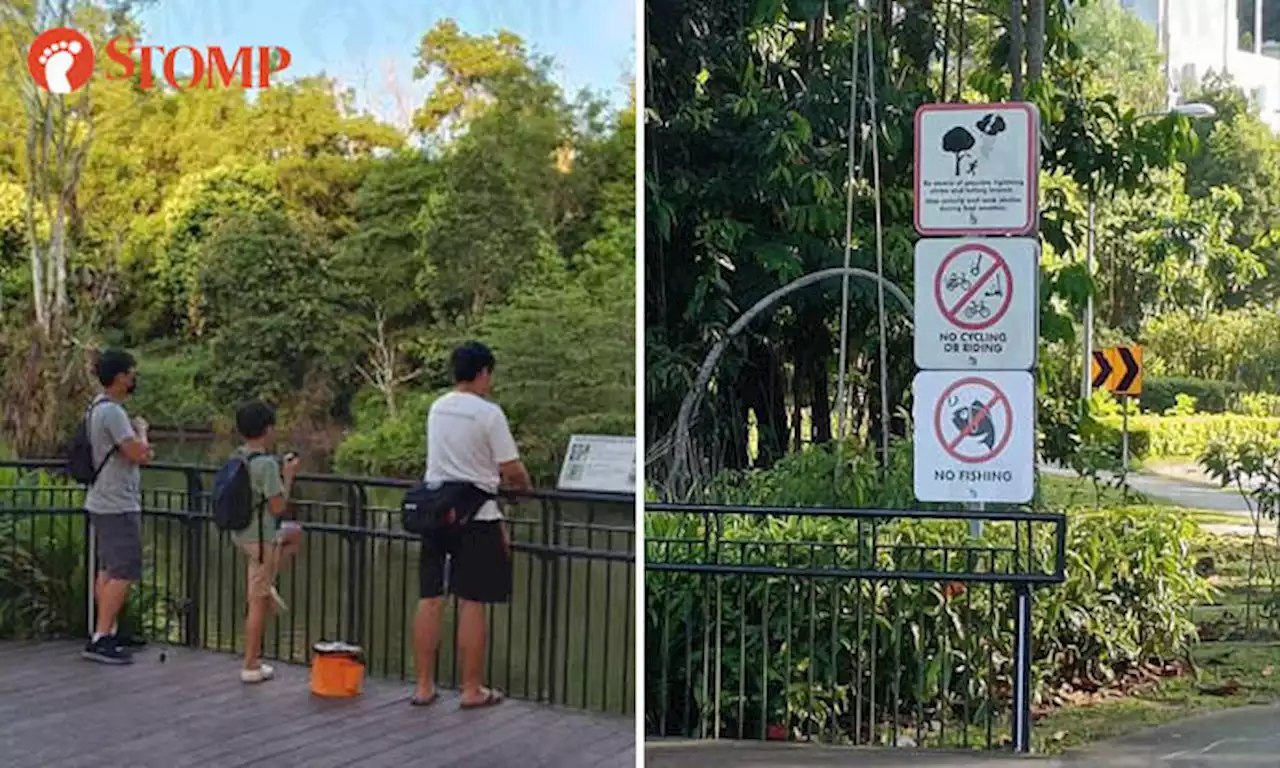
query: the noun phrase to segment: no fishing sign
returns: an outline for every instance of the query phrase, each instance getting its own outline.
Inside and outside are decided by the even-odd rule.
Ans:
[[[1038,330],[1038,282],[1039,244],[1032,238],[991,238],[987,239],[924,239],[917,242],[915,250],[915,362],[922,369],[983,370],[1026,370],[1035,366]]]
[[[941,371],[923,371],[916,375],[913,390],[915,432],[914,485],[916,498],[925,502],[995,502],[1020,504],[1030,502],[1034,493],[1034,455],[1036,418],[1033,376],[1027,371],[990,371],[979,374]]]

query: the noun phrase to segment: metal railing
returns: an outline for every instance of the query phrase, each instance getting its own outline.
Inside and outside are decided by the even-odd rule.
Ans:
[[[622,495],[538,491],[503,501],[513,551],[514,593],[508,606],[490,606],[486,680],[514,696],[587,710],[628,714],[634,711],[634,629],[635,559],[634,498]],[[400,527],[399,504],[408,481],[302,474],[295,483],[289,516],[301,523],[305,535],[299,553],[279,576],[278,588],[290,609],[268,624],[263,655],[289,662],[308,663],[316,640],[335,638],[363,646],[370,675],[405,679],[413,677],[412,619],[418,600],[418,538]],[[231,653],[242,649],[246,559],[214,525],[208,511],[214,468],[153,463],[143,469],[144,577],[131,596],[128,620],[150,639]],[[42,633],[83,634],[93,575],[91,540],[82,508],[83,490],[61,476],[61,461],[0,461],[0,563],[11,575],[27,573],[32,585],[9,585],[9,590],[34,589],[35,599],[18,598],[14,611],[31,613],[20,623]],[[455,610],[446,620],[436,672],[443,686],[456,685]]]
[[[734,507],[649,503],[645,513],[646,643],[645,731],[651,737],[807,740],[840,744],[993,749],[1008,743],[1017,751],[1030,751],[1032,672],[1031,625],[1032,589],[1064,581],[1066,516],[1046,513]],[[985,533],[972,539],[967,524],[986,520]]]

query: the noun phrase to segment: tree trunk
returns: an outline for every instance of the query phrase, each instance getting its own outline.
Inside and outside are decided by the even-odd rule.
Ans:
[[[804,367],[802,363],[803,351],[799,344],[795,346],[794,361],[792,375],[792,440],[793,450],[797,452],[803,450],[802,386],[804,371]]]
[[[1011,100],[1020,101],[1024,98],[1023,57],[1025,46],[1025,37],[1023,23],[1023,0],[1011,0],[1011,12],[1009,30],[1010,41],[1009,56],[1009,67],[1012,77]]]
[[[1045,23],[1045,0],[1028,0],[1027,55],[1027,79],[1033,85],[1038,83],[1043,77],[1043,70],[1046,40]]]
[[[813,430],[812,440],[813,444],[826,444],[832,440],[832,414],[829,387],[829,377],[826,362],[827,357],[815,355],[810,362],[811,405]]]
[[[754,466],[761,468],[769,467],[785,454],[788,432],[786,420],[785,395],[785,380],[775,352],[767,345],[754,340],[748,343],[748,357],[738,378],[740,397],[747,409],[754,412],[756,419],[756,442],[757,454]]]
[[[30,263],[32,282],[32,296],[37,325],[47,334],[49,328],[49,324],[45,299],[44,259],[41,254],[40,243],[36,221],[36,201],[40,194],[37,158],[38,135],[42,129],[43,121],[38,110],[34,110],[28,99],[27,108],[29,121],[27,143],[28,174],[27,197],[24,216],[30,251]],[[38,105],[42,101],[37,92],[33,97]]]

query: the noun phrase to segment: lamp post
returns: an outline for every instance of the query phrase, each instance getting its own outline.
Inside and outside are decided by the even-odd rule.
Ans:
[[[1094,317],[1093,296],[1091,291],[1087,296],[1083,325],[1083,367],[1081,383],[1082,405],[1082,415],[1086,414],[1091,391],[1091,368],[1093,348],[1093,323]],[[1190,103],[1175,106],[1164,113],[1150,113],[1139,116],[1137,120],[1161,118],[1171,115],[1178,115],[1194,119],[1206,119],[1216,116],[1216,109],[1211,105],[1203,103]],[[1087,273],[1091,278],[1094,270],[1096,205],[1093,190],[1089,189],[1088,197],[1086,259]]]

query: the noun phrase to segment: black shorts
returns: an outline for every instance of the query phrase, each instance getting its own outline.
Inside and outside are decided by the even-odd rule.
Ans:
[[[99,572],[105,573],[109,578],[137,582],[142,579],[142,548],[141,515],[138,511],[120,514],[91,514]]]
[[[435,598],[450,594],[462,599],[480,603],[499,604],[509,602],[513,579],[510,549],[502,521],[473,522],[423,537],[419,566],[419,584],[421,598]]]

